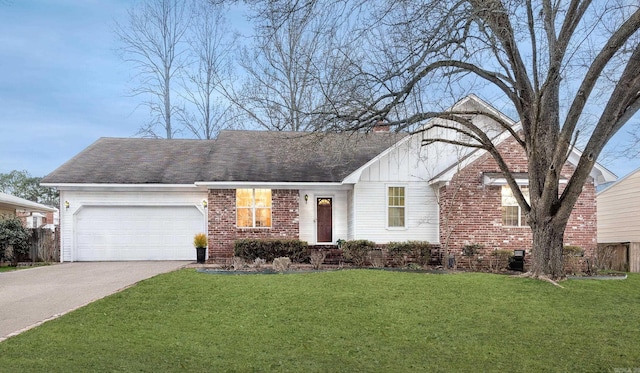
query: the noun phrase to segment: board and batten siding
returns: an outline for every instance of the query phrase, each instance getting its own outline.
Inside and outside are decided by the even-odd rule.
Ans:
[[[438,172],[435,149],[438,144],[429,150],[420,146],[421,136],[415,135],[402,142],[375,161],[362,171],[359,181],[354,185],[353,196],[350,201],[353,206],[348,220],[353,223],[353,232],[348,236],[353,239],[364,239],[373,241],[377,243],[386,243],[396,241],[419,240],[439,243],[438,222],[438,207],[435,192],[428,182],[434,175],[429,174]],[[405,228],[387,227],[387,209],[388,205],[387,196],[387,189],[393,186],[405,187]]]
[[[206,214],[202,205],[202,201],[207,199],[207,191],[124,191],[94,191],[60,190],[60,197],[61,204],[60,213],[61,237],[61,262],[74,261],[75,216],[83,207],[92,206],[195,206],[203,213],[202,231],[206,232],[207,225]],[[69,201],[69,208],[64,208],[65,201]]]
[[[599,243],[632,242],[640,242],[640,168],[613,185],[597,194],[597,234]]]
[[[316,198],[332,198],[332,243],[334,244],[339,239],[347,240],[348,234],[348,213],[347,190],[336,190],[304,189],[299,191],[300,195],[299,199],[300,203],[299,210],[300,215],[299,222],[299,230],[300,240],[305,241],[311,245],[317,244],[317,234],[316,219],[317,215],[316,206]],[[308,195],[308,201],[305,202],[304,195]]]

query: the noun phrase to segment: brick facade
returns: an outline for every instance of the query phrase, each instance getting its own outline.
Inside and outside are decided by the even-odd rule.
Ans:
[[[449,184],[440,188],[440,242],[443,247],[446,243],[454,254],[459,255],[464,246],[470,244],[482,244],[486,248],[479,255],[487,255],[495,249],[513,250],[518,249],[531,250],[532,232],[528,226],[512,227],[502,225],[502,209],[501,186],[484,185],[482,175],[487,172],[500,172],[499,167],[489,154],[485,154],[454,175]],[[589,180],[585,185],[566,227],[564,238],[565,245],[575,245],[584,248],[586,257],[595,252],[597,232],[595,187],[593,181]],[[519,173],[528,172],[524,150],[511,139],[504,142],[499,148],[512,172]],[[565,165],[561,174],[567,179],[573,171],[572,165]]]
[[[299,239],[299,190],[288,190],[276,189],[272,190],[272,228],[236,228],[236,193],[234,189],[213,189],[208,191],[208,219],[209,259],[214,262],[225,260],[233,256],[233,244],[235,240],[245,238],[274,239]]]

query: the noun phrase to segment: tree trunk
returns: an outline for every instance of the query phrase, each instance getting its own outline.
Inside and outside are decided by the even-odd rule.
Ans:
[[[532,249],[533,263],[530,271],[533,278],[537,278],[544,277],[553,280],[559,280],[565,277],[563,266],[563,255],[562,257],[564,231],[566,226],[566,222],[562,223],[552,221],[550,222],[544,222],[540,224],[535,224],[531,227],[533,235]]]

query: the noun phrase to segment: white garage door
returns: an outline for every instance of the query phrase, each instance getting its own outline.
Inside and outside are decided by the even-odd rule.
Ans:
[[[194,206],[85,206],[77,213],[75,223],[76,230],[75,235],[76,241],[75,260],[80,261],[154,260],[196,260],[196,251],[193,246],[193,238],[196,233],[204,231],[204,215]]]

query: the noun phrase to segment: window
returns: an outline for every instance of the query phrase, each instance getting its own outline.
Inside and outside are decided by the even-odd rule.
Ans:
[[[520,207],[512,191],[508,185],[502,185],[502,224],[505,226],[526,226],[526,216],[524,216]],[[529,202],[529,192],[528,187],[522,186],[520,188],[527,202]]]
[[[388,187],[388,227],[405,227],[405,187]]]
[[[271,189],[236,189],[236,196],[237,227],[271,227]]]

